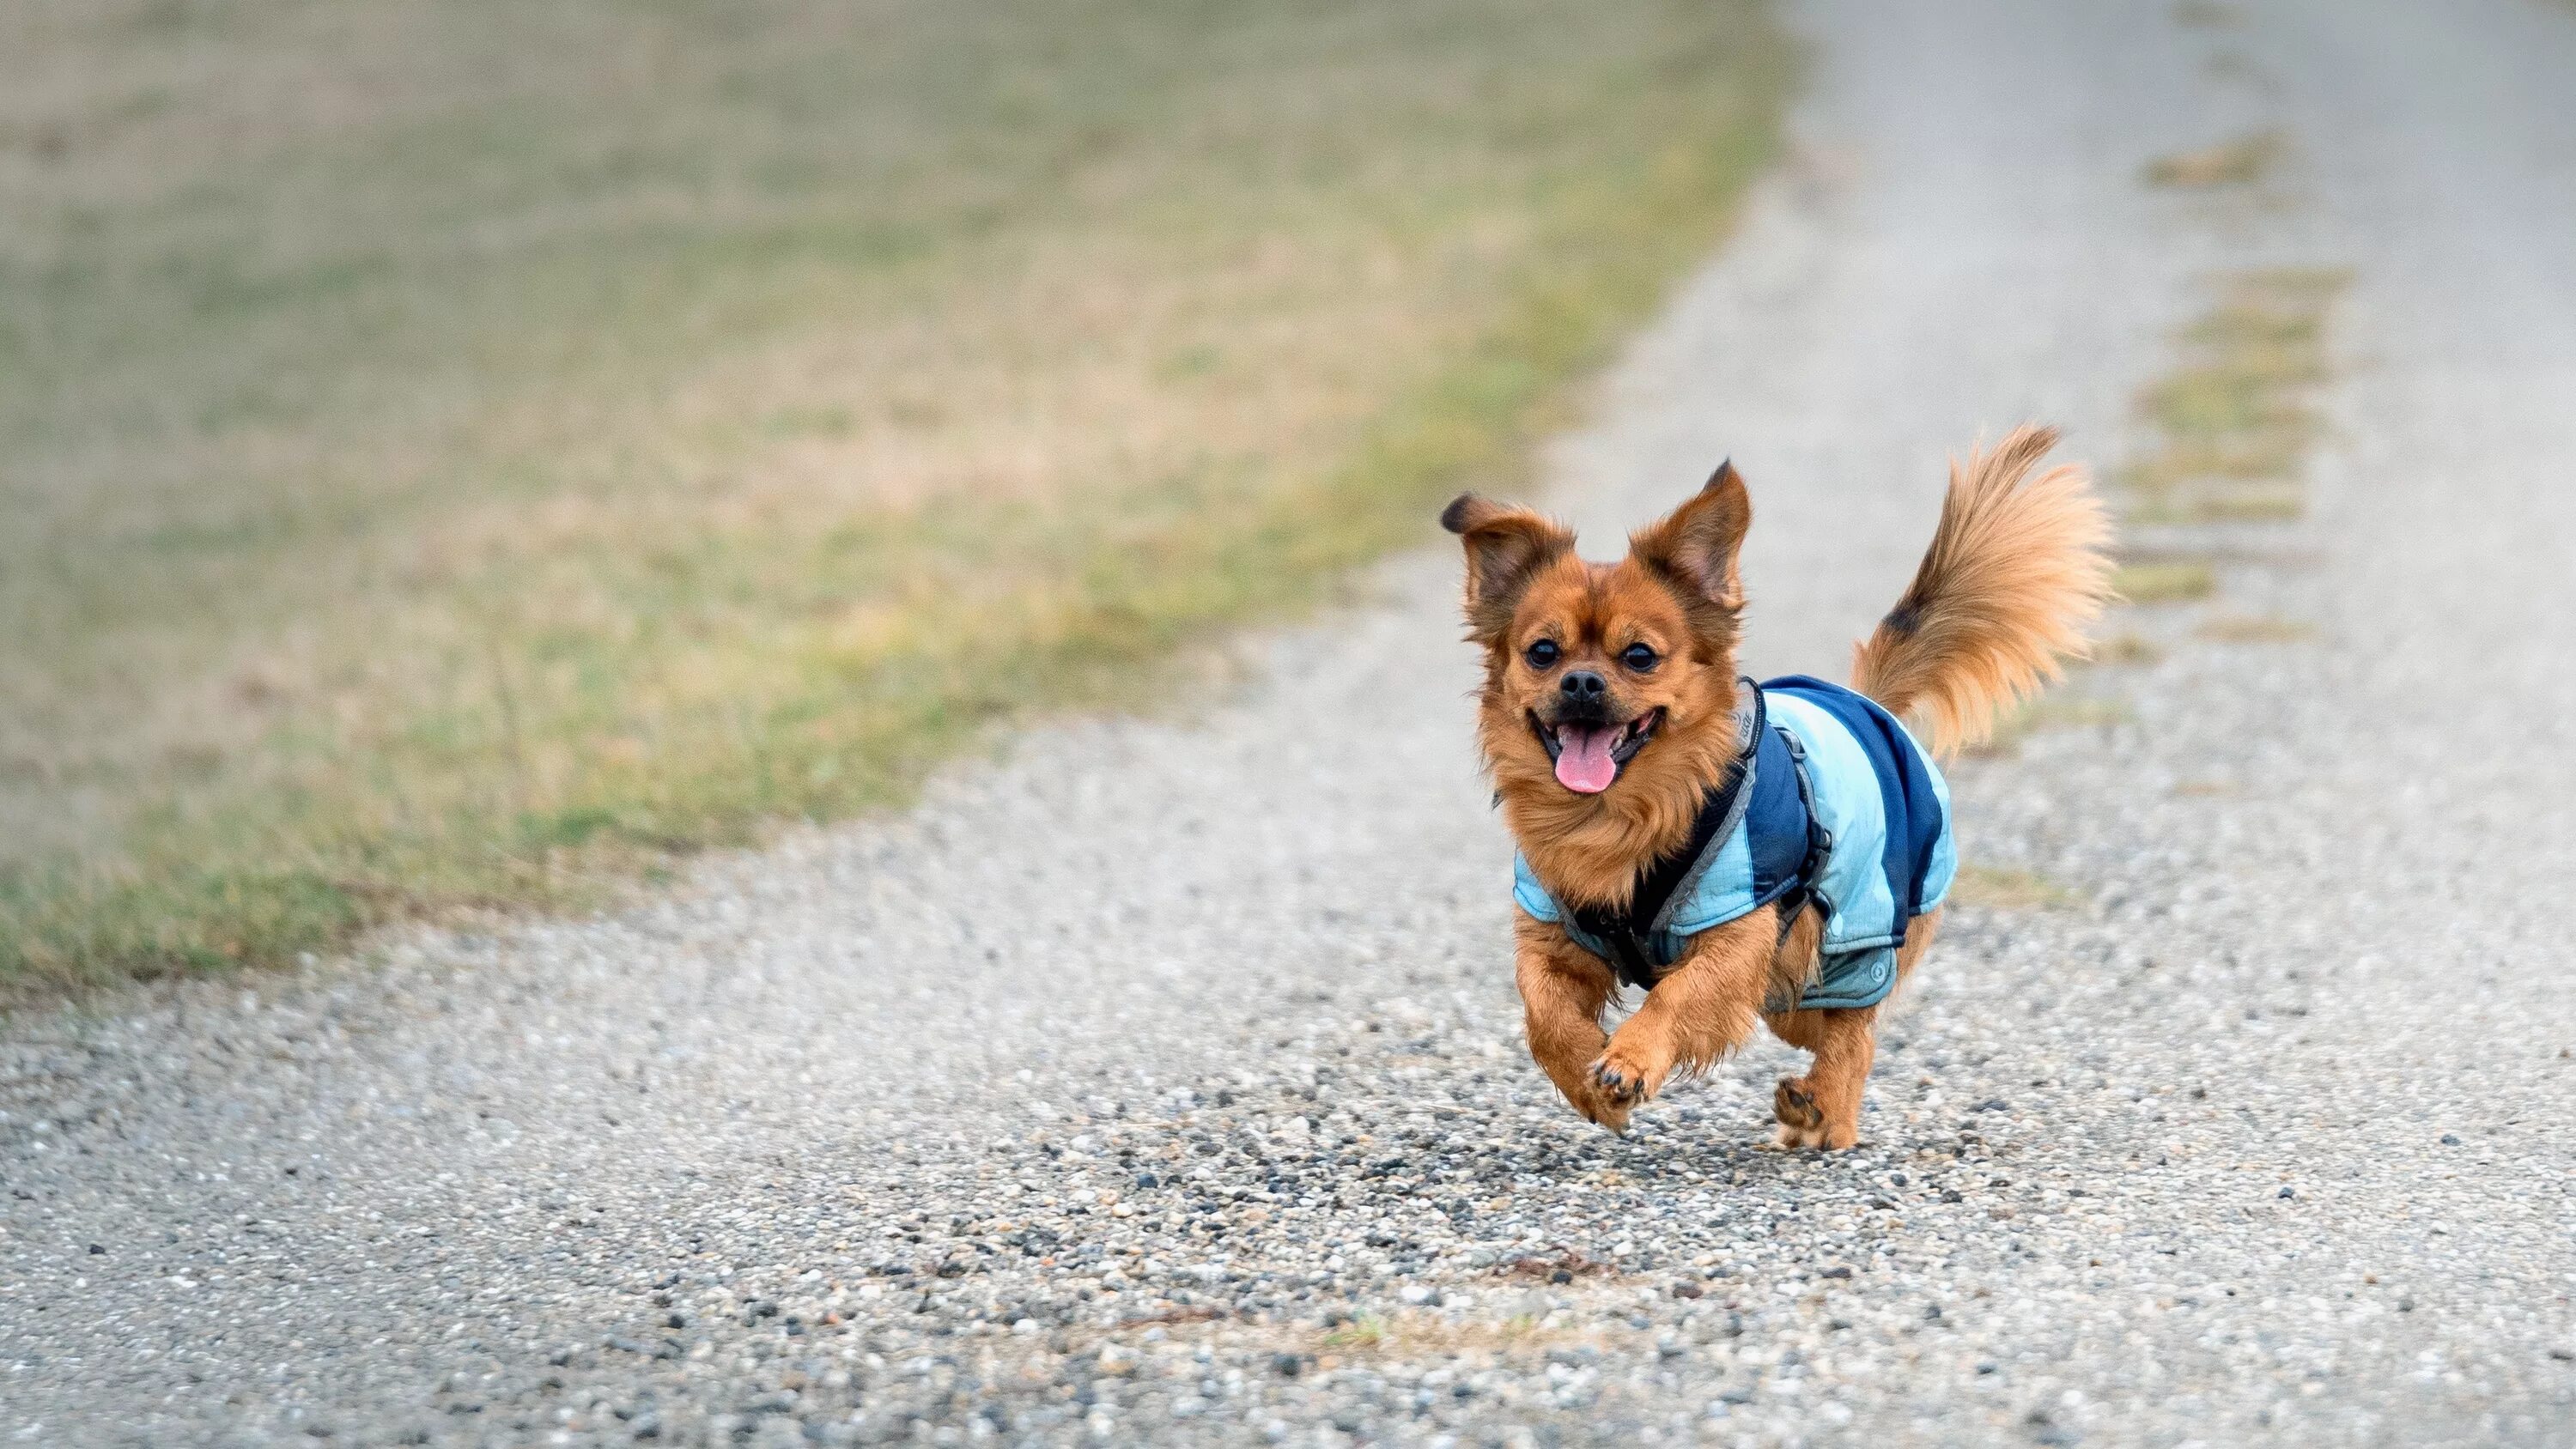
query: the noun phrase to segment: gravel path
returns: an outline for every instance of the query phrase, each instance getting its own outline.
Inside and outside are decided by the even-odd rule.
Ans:
[[[1190,723],[1074,723],[951,776],[914,815],[711,864],[671,901],[609,919],[393,943],[378,964],[136,996],[79,1018],[17,1023],[0,1052],[0,1435],[37,1443],[1537,1442],[2576,1443],[2576,1012],[2564,985],[2576,725],[2576,8],[2518,0],[2281,0],[2211,25],[2165,1],[1878,6],[1823,0],[1802,12],[1821,49],[1798,155],[1730,246],[1605,384],[1596,424],[1557,449],[1558,502],[1596,529],[1636,523],[1732,453],[1755,487],[1756,667],[1834,667],[1920,548],[1945,451],[2029,415],[2072,424],[2075,451],[2109,462],[2136,443],[2129,407],[2217,267],[2349,265],[2330,442],[2307,521],[2149,541],[2219,551],[2221,597],[2123,618],[2167,653],[2080,681],[2125,723],[2041,735],[1956,777],[1970,858],[2060,882],[2070,907],[1960,910],[1886,1041],[1859,1150],[1828,1159],[1756,1152],[1785,1052],[1768,1045],[1652,1106],[1624,1141],[1573,1120],[1522,1055],[1506,959],[1506,847],[1474,778],[1446,552],[1398,560],[1371,605],[1245,648],[1258,680]],[[2236,199],[2156,194],[2136,180],[2147,157],[2277,125],[2294,144],[2279,180]],[[2304,620],[2313,641],[2229,646],[2195,633],[2213,613]]]

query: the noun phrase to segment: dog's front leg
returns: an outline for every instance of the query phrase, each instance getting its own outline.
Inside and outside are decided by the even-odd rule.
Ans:
[[[1575,1110],[1589,1120],[1624,1133],[1629,1108],[1605,1101],[1594,1086],[1589,1070],[1608,1039],[1599,1020],[1615,989],[1615,981],[1604,964],[1574,944],[1561,927],[1520,914],[1515,920],[1516,982],[1525,1006],[1526,1030],[1531,1054]]]
[[[1776,910],[1768,906],[1692,938],[1687,952],[1658,978],[1639,1010],[1623,1024],[1590,1070],[1590,1079],[1604,1101],[1627,1109],[1653,1096],[1676,1068],[1701,1069],[1742,1044],[1755,1030],[1770,977],[1770,962],[1778,943]]]

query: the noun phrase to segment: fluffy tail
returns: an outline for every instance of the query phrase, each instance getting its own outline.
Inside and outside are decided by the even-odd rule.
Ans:
[[[2058,466],[2025,483],[2025,476],[2058,439],[2055,429],[2026,425],[2013,431],[1997,448],[1952,461],[1949,487],[1937,529],[1911,585],[1866,641],[1856,645],[1852,685],[1900,717],[1912,715],[1928,726],[1932,751],[1944,758],[1989,736],[2001,709],[2031,695],[2060,674],[2062,656],[2081,656],[2088,648],[2084,630],[2110,597],[2109,517],[2078,466]]]

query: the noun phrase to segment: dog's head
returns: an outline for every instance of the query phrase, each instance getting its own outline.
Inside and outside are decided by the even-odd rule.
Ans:
[[[1463,494],[1441,514],[1444,526],[1461,536],[1466,554],[1466,613],[1470,639],[1487,653],[1479,731],[1489,767],[1508,804],[1541,807],[1560,820],[1564,808],[1610,810],[1648,796],[1692,801],[1733,753],[1736,649],[1741,596],[1736,560],[1751,518],[1747,490],[1731,465],[1722,465],[1699,493],[1661,521],[1631,536],[1628,554],[1615,564],[1588,563],[1575,555],[1573,534],[1541,514]]]

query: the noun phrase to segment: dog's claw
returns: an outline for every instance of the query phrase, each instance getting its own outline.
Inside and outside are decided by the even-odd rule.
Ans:
[[[1623,1108],[1632,1107],[1643,1101],[1647,1095],[1646,1086],[1642,1077],[1632,1077],[1605,1060],[1594,1063],[1591,1074],[1594,1084],[1611,1105]]]
[[[1803,1079],[1783,1078],[1776,1085],[1774,1106],[1778,1126],[1774,1146],[1782,1150],[1811,1150],[1833,1146],[1824,1113]]]
[[[1785,1126],[1807,1131],[1819,1130],[1824,1124],[1823,1114],[1816,1104],[1813,1094],[1799,1080],[1782,1078],[1775,1088],[1775,1117]]]

